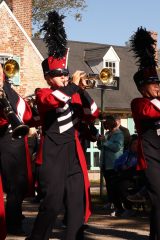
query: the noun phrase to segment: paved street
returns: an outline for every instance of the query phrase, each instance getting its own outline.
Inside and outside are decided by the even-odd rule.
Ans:
[[[103,209],[102,204],[93,203],[93,213],[89,221],[88,226],[85,231],[85,240],[105,240],[103,239],[112,240],[148,240],[148,218],[146,213],[140,212],[137,213],[136,216],[128,218],[129,219],[113,217],[107,215],[106,210]],[[30,233],[36,214],[37,214],[38,204],[32,203],[30,199],[27,199],[23,205],[23,212],[26,217],[24,221],[24,225],[23,225],[26,235]],[[60,215],[57,220],[56,225],[53,231],[51,239],[58,240],[58,239],[63,240],[65,232],[65,230],[62,226],[61,218],[62,220],[62,215]],[[9,235],[6,240],[24,240],[25,236],[13,236]]]
[[[111,217],[108,213],[103,207],[103,204],[98,201],[99,197],[95,199],[95,193],[99,194],[98,189],[96,188],[92,189],[93,211],[92,215],[87,225],[85,232],[85,240],[105,240],[103,239],[112,240],[147,240],[148,238],[149,230],[148,232],[149,227],[148,222],[148,214],[141,211],[137,211],[135,216],[129,218],[115,217]],[[28,199],[24,201],[23,208],[23,213],[26,217],[24,220],[23,229],[24,227],[25,235],[23,236],[13,236],[9,235],[6,240],[24,240],[26,235],[30,233],[38,208],[39,204],[35,203],[32,203],[32,199]],[[62,219],[63,215],[59,215],[56,224],[55,228],[53,230],[52,235],[50,239],[59,240],[63,240],[64,238],[65,230],[62,226]]]

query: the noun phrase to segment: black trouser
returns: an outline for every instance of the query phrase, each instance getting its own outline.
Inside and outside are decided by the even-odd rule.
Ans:
[[[147,169],[145,170],[146,184],[147,189],[151,200],[151,208],[152,206],[150,217],[150,239],[153,240],[159,240],[160,238],[160,144],[160,137],[156,135],[155,136],[150,137],[150,139],[147,135],[147,137],[143,139],[142,143],[145,159],[147,163]],[[153,131],[150,132],[152,133],[154,132]],[[154,134],[156,134],[156,132],[155,131]]]
[[[147,181],[146,185],[151,201],[152,207],[150,217],[150,240],[159,240],[160,238],[160,162],[158,163],[154,162],[156,163],[148,163],[148,166],[146,170],[145,169],[145,173]]]
[[[119,210],[123,209],[122,203],[124,203],[126,209],[130,209],[132,208],[132,204],[128,201],[127,201],[126,197],[128,194],[128,188],[131,184],[131,179],[132,175],[127,177],[123,172],[121,176],[117,171],[110,169],[112,170],[105,170],[104,172],[104,176],[106,184],[107,194],[108,197],[108,201],[114,204],[115,208]]]
[[[108,202],[113,202],[114,197],[113,194],[113,179],[115,178],[116,174],[116,172],[115,171],[111,169],[112,170],[103,170],[105,169],[102,170],[105,181],[107,194]]]
[[[7,225],[13,227],[21,227],[22,215],[22,202],[24,198],[27,191],[27,172],[26,157],[26,153],[24,141],[23,139],[19,139],[13,140],[10,133],[6,130],[4,129],[0,129],[0,160],[2,176],[3,187],[5,192],[6,192],[6,217]]]
[[[67,143],[62,145],[57,145],[46,136],[45,139],[43,149],[43,161],[42,165],[39,170],[40,178],[40,184],[42,192],[44,197],[43,201],[40,206],[38,215],[35,221],[34,225],[33,230],[29,239],[34,240],[48,240],[50,236],[54,222],[55,222],[56,218],[62,207],[64,198],[64,193],[66,198],[67,214],[67,223],[66,240],[79,240],[83,239],[83,234],[81,230],[84,220],[84,184],[82,172],[79,163],[76,153],[76,147],[74,142]]]
[[[129,194],[129,189],[130,187],[134,187],[134,176],[137,176],[136,170],[133,168],[129,168],[131,169],[122,170],[117,172],[117,177],[116,175],[114,183],[115,185],[115,198],[120,200],[119,201],[121,203],[120,207],[121,205],[122,207],[122,202],[125,209],[132,209],[132,203],[126,199]],[[116,201],[118,202],[118,200]]]

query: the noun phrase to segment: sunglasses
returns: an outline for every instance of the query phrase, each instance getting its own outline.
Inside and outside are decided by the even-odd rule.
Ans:
[[[56,77],[67,76],[69,75],[69,73],[68,69],[57,69],[52,71],[48,74],[52,77]]]

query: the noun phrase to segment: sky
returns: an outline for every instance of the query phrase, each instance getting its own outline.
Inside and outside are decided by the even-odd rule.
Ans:
[[[131,35],[137,30],[137,28],[142,26],[148,30],[158,32],[158,48],[160,48],[160,0],[114,0],[86,0],[87,7],[82,13],[82,22],[75,21],[72,15],[65,15],[64,24],[68,40],[71,40],[87,42],[102,43],[112,45],[124,46],[126,42],[130,39]]]

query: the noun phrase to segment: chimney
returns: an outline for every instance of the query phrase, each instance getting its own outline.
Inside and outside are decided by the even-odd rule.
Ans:
[[[32,33],[32,0],[6,0],[6,2],[9,7],[13,13],[14,15],[20,23],[31,39]]]

